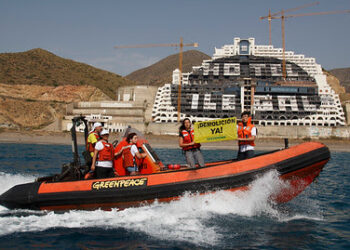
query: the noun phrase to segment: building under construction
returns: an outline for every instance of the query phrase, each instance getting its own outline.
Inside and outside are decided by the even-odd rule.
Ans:
[[[193,67],[191,72],[182,74],[180,110],[178,110],[178,104],[179,70],[174,70],[173,75],[173,80],[172,84],[166,84],[158,89],[152,112],[152,119],[156,122],[176,122],[179,111],[181,119],[188,117],[195,121],[200,121],[234,116],[239,117],[242,111],[250,111],[257,124],[264,125],[305,125],[332,126],[345,125],[344,113],[338,96],[327,83],[325,74],[323,74],[321,66],[317,64],[314,58],[308,58],[303,55],[289,51],[285,51],[285,72],[282,72],[283,64],[283,49],[275,48],[271,45],[255,45],[255,38],[243,39],[235,38],[232,45],[226,45],[221,48],[216,48],[212,59],[203,61],[202,65]]]

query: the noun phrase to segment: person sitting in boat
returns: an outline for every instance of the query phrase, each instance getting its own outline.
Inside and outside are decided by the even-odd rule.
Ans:
[[[204,167],[205,165],[203,156],[200,150],[201,144],[197,143],[194,142],[194,130],[191,125],[191,122],[189,118],[185,118],[182,122],[182,124],[179,129],[179,145],[182,149],[185,155],[187,163],[191,168],[195,168],[196,166],[195,159],[200,167]]]
[[[94,155],[95,148],[95,144],[100,140],[100,132],[101,132],[103,128],[101,123],[99,122],[95,122],[93,125],[93,127],[88,136],[86,145],[86,149],[89,153],[90,152],[91,157],[95,156]]]
[[[96,143],[91,167],[91,171],[94,171],[96,175],[96,178],[104,178],[113,177],[115,176],[113,166],[113,162],[114,154],[113,145],[110,143],[108,143],[109,133],[109,131],[105,129],[100,132],[101,139]]]
[[[125,168],[130,174],[130,175],[134,175],[138,174],[139,171],[135,157],[139,158],[137,159],[142,159],[146,157],[146,153],[140,153],[136,145],[137,141],[138,141],[138,137],[136,133],[131,133],[127,136],[126,141],[130,144],[127,146],[123,147],[122,158],[123,156],[123,165]]]
[[[254,142],[257,134],[257,130],[255,126],[251,123],[251,116],[249,112],[245,111],[241,114],[241,117],[242,121],[237,124],[238,142],[238,152],[237,159],[240,160],[246,159],[254,157],[254,148],[255,144]]]

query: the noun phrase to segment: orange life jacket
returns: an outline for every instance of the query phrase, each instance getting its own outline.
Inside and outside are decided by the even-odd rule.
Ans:
[[[251,123],[251,119],[248,119],[248,121],[245,127],[244,126],[242,122],[238,123],[238,138],[252,138],[251,132],[252,130],[255,126]],[[254,141],[238,141],[238,144],[239,146],[244,145],[248,145],[255,146],[255,145]]]
[[[103,140],[101,141],[104,146],[104,148],[100,151],[98,153],[98,160],[101,161],[112,161],[113,159],[114,154],[113,145],[110,143],[106,142]]]
[[[86,150],[89,152],[94,152],[95,148],[95,144],[93,144],[87,140],[89,139],[87,138],[86,146]],[[92,134],[94,134],[98,142],[101,139],[98,133],[94,131],[93,131],[89,133],[89,135]]]
[[[123,160],[123,154],[119,154],[121,155],[116,155],[118,156],[114,158],[114,168],[116,172],[117,172],[119,176],[125,176],[127,173],[125,167],[124,169]],[[130,143],[126,142],[126,138],[122,138],[124,139],[115,147],[114,152],[114,153],[118,153],[123,147],[129,145],[129,144]]]
[[[131,152],[131,147],[128,147],[124,149],[122,153],[123,159],[123,164],[124,168],[131,167],[135,166],[135,159]]]
[[[183,139],[183,143],[186,144],[193,142],[194,138],[194,130],[192,127],[190,132],[186,130],[182,130],[181,132]],[[187,146],[183,147],[184,152],[185,151],[193,149],[200,148],[201,144],[197,143],[196,144],[189,146]]]

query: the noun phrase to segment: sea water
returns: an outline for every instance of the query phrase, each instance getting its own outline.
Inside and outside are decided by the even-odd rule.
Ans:
[[[108,211],[97,210],[93,211],[77,211],[59,212],[20,210],[10,210],[0,206],[0,249],[9,248],[42,248],[69,249],[102,248],[125,249],[232,249],[236,248],[255,249],[350,249],[350,153],[342,152],[331,152],[331,159],[319,176],[303,193],[290,202],[283,204],[276,204],[268,199],[283,184],[273,170],[251,183],[249,191],[241,192],[230,192],[220,191],[212,194],[202,195],[187,193],[180,199],[169,203],[156,203],[142,207]],[[29,182],[40,176],[50,175],[60,172],[61,164],[72,161],[71,146],[56,145],[0,144],[2,149],[0,153],[0,194],[17,184]],[[154,149],[165,164],[184,163],[184,157],[179,149]],[[237,153],[233,150],[202,150],[206,161],[224,160],[234,158]]]

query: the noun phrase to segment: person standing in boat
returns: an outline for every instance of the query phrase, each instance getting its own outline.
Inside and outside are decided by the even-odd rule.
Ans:
[[[201,145],[199,143],[195,143],[194,140],[194,130],[191,125],[192,125],[190,120],[189,118],[185,118],[182,123],[182,124],[179,129],[179,145],[182,149],[185,155],[187,163],[191,168],[195,168],[196,166],[195,159],[200,167],[204,167],[205,165],[203,156],[200,150]]]
[[[94,155],[95,147],[96,143],[100,140],[100,132],[101,132],[103,128],[101,123],[99,122],[95,122],[93,125],[93,127],[89,134],[88,139],[87,137],[86,149],[90,154],[92,158]]]
[[[249,112],[245,111],[241,114],[241,117],[242,121],[238,123],[237,127],[238,139],[238,152],[237,159],[240,160],[246,159],[254,157],[254,148],[255,144],[254,142],[257,134],[257,130],[255,126],[251,123],[251,117]]]
[[[94,171],[96,175],[96,178],[104,178],[113,177],[115,176],[113,166],[114,151],[112,143],[108,143],[109,133],[109,131],[104,129],[105,130],[102,130],[100,134],[102,139],[98,141],[95,146],[93,158],[92,160],[91,171]]]
[[[127,136],[126,141],[130,144],[127,146],[123,147],[122,152],[123,161],[123,165],[128,172],[131,174],[129,175],[134,175],[138,174],[139,171],[136,160],[136,156],[138,159],[142,159],[146,157],[146,153],[140,153],[137,147],[137,145],[138,137],[136,133],[131,133]]]

